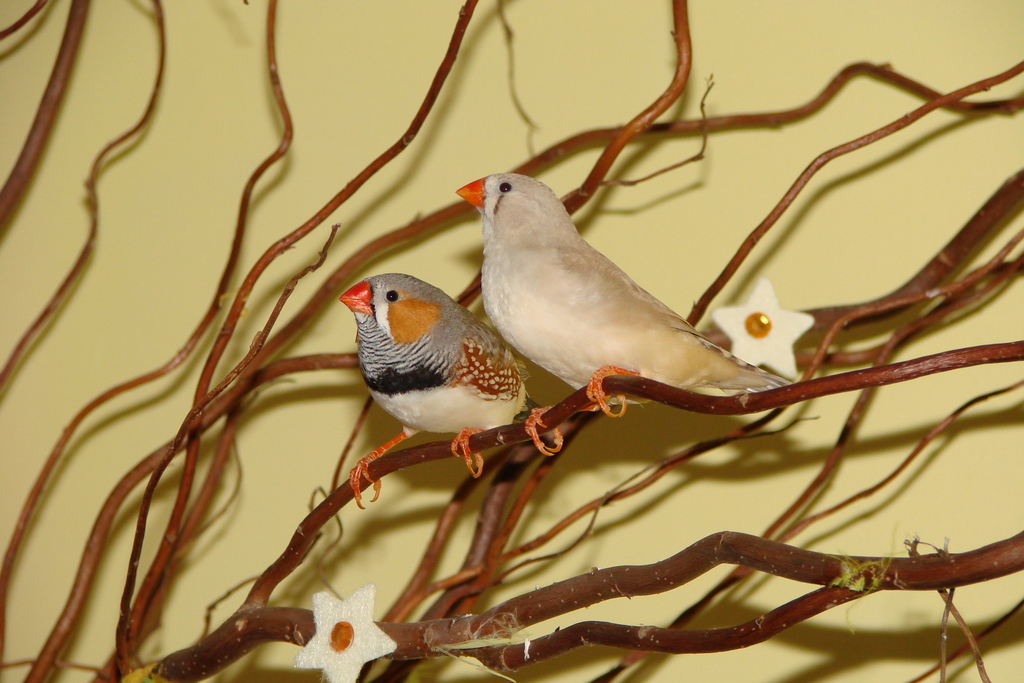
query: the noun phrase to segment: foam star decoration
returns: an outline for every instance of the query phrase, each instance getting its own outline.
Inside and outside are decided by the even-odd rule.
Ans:
[[[316,633],[295,657],[295,667],[300,668],[320,668],[330,683],[354,683],[365,663],[394,652],[398,645],[373,622],[372,617],[375,599],[376,585],[371,583],[360,587],[346,599],[340,600],[328,591],[316,593],[313,597],[313,611]]]
[[[765,365],[786,377],[794,377],[797,373],[793,344],[812,326],[814,319],[812,315],[781,309],[770,281],[763,277],[758,279],[752,292],[746,302],[737,306],[720,308],[712,313],[712,319],[732,341],[732,352],[743,360],[756,365]]]

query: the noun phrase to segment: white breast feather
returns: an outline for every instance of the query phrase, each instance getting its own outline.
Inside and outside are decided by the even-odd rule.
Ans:
[[[520,409],[521,401],[483,400],[478,394],[463,385],[437,387],[426,390],[387,395],[371,392],[375,401],[386,411],[406,426],[419,430],[443,433],[460,431],[466,427],[487,429],[511,423]]]

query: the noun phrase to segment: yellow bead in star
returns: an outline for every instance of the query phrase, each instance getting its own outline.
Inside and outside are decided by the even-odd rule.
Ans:
[[[394,652],[398,645],[372,620],[376,588],[374,584],[366,584],[342,601],[326,590],[313,595],[313,619],[316,627],[315,633],[295,657],[295,667],[305,669],[321,669],[328,683],[355,683],[365,663]]]
[[[747,332],[753,337],[757,339],[763,339],[771,332],[772,326],[772,322],[768,315],[760,312],[753,312],[745,319],[745,327]]]
[[[330,641],[331,648],[336,652],[341,652],[347,649],[351,645],[354,635],[354,630],[352,625],[346,621],[338,621],[332,629]]]
[[[759,278],[747,301],[740,305],[720,308],[712,313],[712,318],[732,342],[732,352],[744,360],[754,364],[764,364],[785,377],[793,377],[797,373],[793,345],[814,322],[814,318],[810,315],[781,308],[770,282],[765,278]]]

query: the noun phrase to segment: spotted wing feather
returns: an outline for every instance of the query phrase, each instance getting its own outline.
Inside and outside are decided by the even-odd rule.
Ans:
[[[472,330],[477,333],[468,335],[462,339],[462,354],[454,369],[454,382],[472,388],[482,399],[510,401],[518,399],[525,376],[525,369],[522,364],[507,347],[490,333],[480,334],[480,330]]]

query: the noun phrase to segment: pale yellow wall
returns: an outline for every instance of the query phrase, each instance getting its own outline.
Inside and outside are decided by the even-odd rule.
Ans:
[[[227,249],[241,187],[278,133],[263,71],[264,2],[168,2],[168,66],[156,118],[138,146],[110,167],[101,179],[99,247],[77,289],[0,399],[0,541],[6,543],[14,517],[41,461],[78,407],[115,382],[157,366],[174,352],[205,307]],[[770,276],[784,305],[796,309],[870,299],[898,285],[932,254],[1024,159],[1024,128],[1020,115],[969,122],[940,112],[900,135],[835,162],[819,174],[718,304],[743,296],[754,275]],[[882,61],[940,91],[953,90],[1020,61],[1024,4],[878,0],[874,2],[694,2],[691,14],[695,61],[683,112],[693,117],[706,78],[714,76],[710,115],[791,108],[811,97],[846,63]],[[245,270],[271,242],[302,223],[406,128],[445,49],[459,1],[283,2],[278,23],[280,71],[297,130],[290,157],[258,194],[243,260]],[[856,80],[814,120],[792,127],[714,135],[704,161],[638,187],[610,192],[580,214],[587,238],[670,305],[684,313],[805,166],[819,153],[895,119],[918,106],[918,100],[868,80]],[[62,277],[86,232],[82,182],[96,149],[136,120],[155,68],[154,32],[144,3],[95,1],[74,79],[42,167],[15,219],[0,237],[0,354],[5,354]],[[268,389],[237,440],[245,475],[239,501],[200,546],[172,592],[163,627],[147,652],[155,656],[186,645],[200,630],[204,607],[232,584],[263,569],[283,548],[314,488],[325,484],[365,391],[354,372],[315,373]],[[519,97],[539,128],[532,141],[537,150],[581,129],[621,124],[653,100],[669,81],[673,61],[668,2],[520,1],[510,3]],[[440,104],[413,146],[329,219],[343,224],[329,266],[381,232],[455,200],[454,189],[479,176],[513,167],[528,156],[526,128],[509,102],[506,54],[493,2],[482,3]],[[708,533],[726,529],[757,533],[808,482],[853,399],[849,395],[815,402],[790,441],[797,463],[769,454],[733,462],[735,451],[713,454],[647,493],[601,515],[608,526],[587,548],[498,592],[506,597],[591,567],[660,560]],[[31,658],[59,610],[93,515],[118,476],[173,433],[188,407],[194,377],[160,382],[101,410],[73,442],[21,556],[9,603],[7,659]],[[847,529],[832,522],[797,539],[806,547],[839,554],[899,554],[910,535],[963,551],[1019,532],[1022,424],[1005,416],[1019,394],[983,406],[899,499]],[[653,681],[905,681],[930,662],[885,649],[890,642],[937,645],[941,600],[924,595],[879,595],[822,616],[772,643],[731,654],[677,657],[645,671]],[[366,512],[345,509],[345,551],[326,572],[342,594],[376,580],[381,606],[397,596],[436,509],[463,467],[453,460],[387,478],[382,498]],[[594,426],[554,476],[534,530],[616,483],[653,457],[724,429],[730,422],[651,406]],[[885,475],[928,427],[970,397],[1020,378],[1021,366],[1005,365],[936,376],[881,392],[827,501],[832,503]],[[6,176],[32,116],[61,35],[68,1],[47,9],[29,36],[0,42],[0,168]],[[362,273],[404,270],[458,293],[480,265],[479,224],[472,219],[416,248],[377,260]],[[109,652],[133,516],[125,515],[70,660],[98,664]],[[899,357],[1024,337],[1021,287],[965,323],[916,343]],[[712,584],[709,577],[662,597],[609,603],[569,618],[664,624]],[[263,321],[283,281],[310,260],[326,235],[326,224],[269,270],[255,294],[232,363]],[[316,681],[317,673],[289,670],[295,647],[277,644],[230,668],[223,680]],[[984,625],[1022,595],[1024,575],[956,592],[970,623]],[[351,351],[352,317],[338,304],[311,327],[290,353]],[[684,139],[626,152],[617,168],[634,177],[695,153],[698,143]],[[807,589],[775,580],[754,588],[743,609],[725,610],[722,624],[750,618]],[[1024,666],[1018,619],[1016,640],[986,654],[992,680],[1013,681]],[[591,151],[542,175],[561,194],[580,182],[597,156]],[[276,604],[307,606],[318,581],[310,570],[280,589]],[[576,682],[602,673],[615,657],[594,651],[571,655]],[[359,449],[368,449],[397,430],[394,421],[377,411]],[[547,403],[565,396],[566,388],[538,373],[534,393]],[[485,679],[467,666],[447,662],[435,670],[442,680]],[[517,680],[556,680],[558,663],[519,672]],[[0,2],[0,24],[8,25],[30,2]],[[986,96],[1020,93],[1021,79]],[[299,286],[294,303],[313,291],[312,279]],[[648,429],[659,434],[655,447],[640,446]],[[760,260],[784,233],[786,244]],[[20,681],[22,668],[1,678]]]

